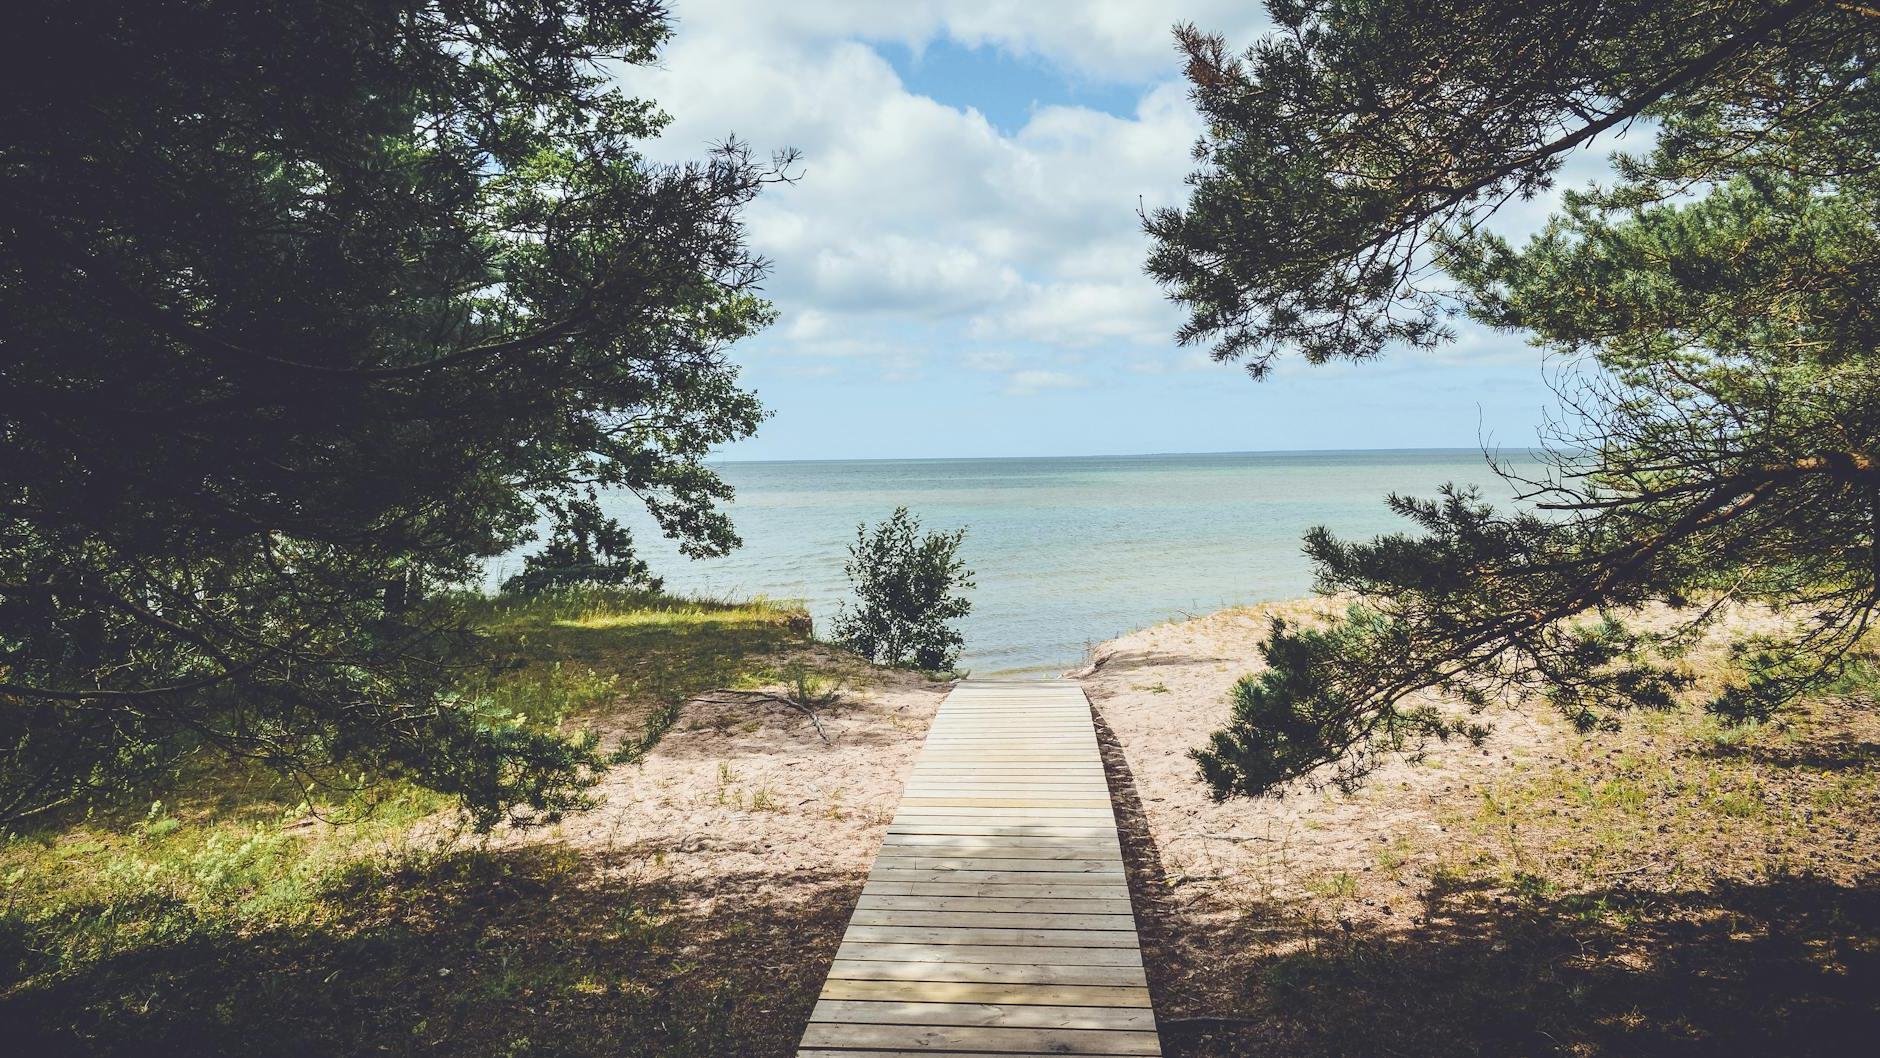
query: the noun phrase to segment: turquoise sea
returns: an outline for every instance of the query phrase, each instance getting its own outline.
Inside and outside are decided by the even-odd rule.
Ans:
[[[1405,527],[1382,504],[1387,492],[1428,495],[1444,482],[1475,483],[1499,501],[1510,493],[1476,449],[1086,457],[723,463],[719,469],[738,492],[730,510],[746,544],[729,557],[694,562],[679,556],[628,498],[616,506],[669,590],[725,597],[763,596],[805,600],[823,633],[848,592],[842,566],[859,521],[877,522],[898,505],[909,506],[929,528],[968,527],[962,556],[977,576],[962,665],[978,675],[1056,672],[1077,666],[1094,644],[1148,624],[1237,604],[1301,597],[1311,590],[1311,570],[1299,547],[1306,529],[1323,523],[1342,535],[1365,537]]]

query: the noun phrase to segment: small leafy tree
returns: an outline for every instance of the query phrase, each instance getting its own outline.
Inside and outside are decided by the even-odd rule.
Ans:
[[[950,623],[970,612],[971,602],[962,592],[974,587],[973,574],[957,556],[966,530],[921,534],[921,522],[904,507],[899,507],[870,533],[866,524],[859,525],[845,570],[857,597],[855,607],[844,606],[836,620],[837,639],[872,661],[936,670],[951,668],[958,657],[964,638]]]

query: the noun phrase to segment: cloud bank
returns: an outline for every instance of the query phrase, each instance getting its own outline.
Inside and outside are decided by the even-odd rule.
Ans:
[[[747,4],[713,0],[679,0],[676,33],[658,68],[624,71],[625,88],[658,101],[675,119],[651,151],[664,161],[692,158],[733,134],[761,151],[790,146],[802,152],[799,181],[763,196],[748,213],[753,246],[776,264],[768,292],[782,312],[782,324],[757,345],[754,356],[842,360],[841,371],[912,373],[951,369],[995,351],[1009,363],[1002,392],[1018,396],[1058,387],[1083,365],[1169,357],[1178,313],[1143,274],[1138,210],[1181,201],[1189,148],[1201,130],[1182,84],[1169,31],[1176,15],[1139,3],[1079,3],[1069,18],[1064,4],[983,2]],[[1130,85],[1137,104],[1125,115],[1081,106],[1039,105],[1020,128],[1002,132],[977,110],[911,92],[882,50],[892,43],[918,54],[942,43],[1042,61],[1064,77]],[[1180,15],[1223,27],[1245,21],[1248,4],[1200,3]]]

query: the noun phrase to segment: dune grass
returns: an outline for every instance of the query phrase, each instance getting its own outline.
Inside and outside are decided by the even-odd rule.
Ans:
[[[1437,824],[1381,843],[1363,870],[1304,879],[1305,897],[1256,901],[1213,942],[1233,952],[1239,984],[1233,1019],[1194,1022],[1165,1039],[1170,1053],[1198,1058],[1245,1053],[1455,1055],[1849,1054],[1859,1050],[1880,1020],[1880,727],[1872,682],[1857,681],[1765,725],[1733,728],[1691,711],[1633,716],[1622,732],[1570,740],[1560,758],[1527,763],[1477,790],[1459,789]]]
[[[0,1025],[20,1026],[31,1053],[115,1054],[218,1053],[425,1053],[443,1035],[457,1040],[450,1053],[537,1053],[530,1032],[469,1033],[483,1001],[513,1020],[537,980],[617,992],[612,973],[669,956],[657,906],[598,886],[603,867],[548,848],[498,851],[462,839],[444,798],[399,781],[368,781],[312,792],[262,769],[203,758],[173,787],[0,839]],[[531,599],[458,598],[445,603],[464,607],[482,634],[481,659],[462,678],[462,694],[481,696],[523,722],[554,727],[601,726],[648,749],[671,726],[685,697],[713,687],[746,685],[776,677],[779,654],[809,645],[807,618],[788,604],[699,600],[610,591],[578,591]],[[534,938],[503,955],[503,979],[522,996],[490,996],[490,975],[452,980],[448,959],[471,960],[502,946],[492,931],[525,931]],[[560,899],[603,903],[598,924],[576,925],[537,904]],[[683,1032],[647,1053],[691,1054]],[[450,1012],[453,1028],[429,1023],[438,1011]],[[572,1023],[558,1029],[576,1037],[587,1029]]]

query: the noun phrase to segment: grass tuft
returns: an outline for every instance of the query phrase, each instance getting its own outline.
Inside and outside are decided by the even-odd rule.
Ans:
[[[176,787],[149,790],[142,798],[0,837],[0,1022],[35,1026],[18,1053],[555,1054],[643,1053],[670,1056],[736,1053],[749,1003],[764,1003],[764,981],[743,982],[736,992],[699,974],[691,951],[711,926],[673,924],[662,901],[621,888],[625,866],[590,863],[568,849],[537,843],[519,851],[464,846],[440,797],[400,781],[382,780],[308,791],[265,770],[204,759]],[[467,596],[440,600],[467,613],[480,634],[481,657],[460,679],[459,692],[518,722],[552,728],[602,727],[620,733],[624,759],[647,752],[676,720],[682,701],[705,690],[775,681],[787,655],[811,646],[807,616],[788,604],[687,599],[610,590],[576,590],[528,598]],[[781,809],[773,790],[725,790],[754,812]],[[804,674],[805,688],[827,693],[822,677]]]

